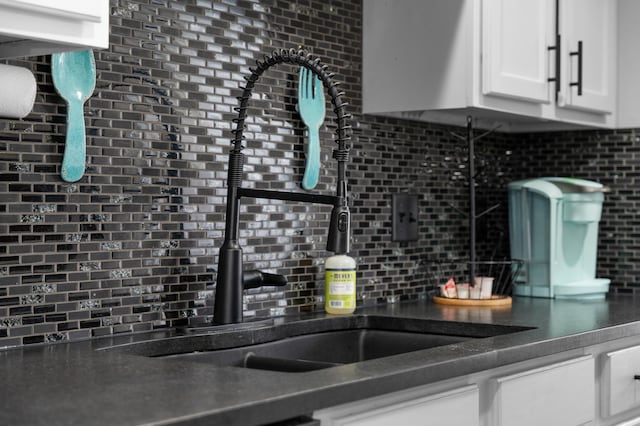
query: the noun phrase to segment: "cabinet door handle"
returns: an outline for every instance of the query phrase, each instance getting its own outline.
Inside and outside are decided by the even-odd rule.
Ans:
[[[582,96],[583,80],[583,45],[582,41],[578,41],[578,47],[577,51],[571,52],[568,54],[571,56],[577,56],[577,82],[570,82],[568,86],[576,86],[578,90],[577,91],[578,96]]]
[[[554,51],[555,61],[555,74],[553,77],[549,77],[547,81],[550,82],[555,82],[555,97],[557,102],[561,86],[561,75],[560,71],[561,59],[561,34],[556,34],[554,46],[548,46],[548,51]]]
[[[640,374],[637,374],[633,376],[634,380],[640,380]]]

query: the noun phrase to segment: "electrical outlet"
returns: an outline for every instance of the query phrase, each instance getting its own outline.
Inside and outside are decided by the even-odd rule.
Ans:
[[[414,241],[418,239],[418,211],[418,194],[398,193],[392,195],[392,241]]]

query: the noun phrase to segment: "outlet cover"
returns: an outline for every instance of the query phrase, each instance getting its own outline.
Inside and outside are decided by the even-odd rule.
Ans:
[[[392,195],[392,241],[413,241],[418,240],[419,231],[418,230],[419,217],[418,194],[398,193]]]

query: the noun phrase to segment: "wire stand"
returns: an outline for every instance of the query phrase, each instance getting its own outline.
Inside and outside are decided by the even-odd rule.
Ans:
[[[498,208],[500,204],[494,205],[478,214],[476,213],[475,180],[476,176],[475,165],[475,153],[474,146],[475,142],[496,131],[501,126],[499,125],[477,136],[474,136],[473,123],[473,117],[469,115],[467,119],[466,133],[465,136],[450,132],[451,135],[459,139],[466,141],[468,146],[468,161],[469,209],[468,219],[469,223],[469,282],[471,286],[475,283],[476,269],[477,264],[476,255],[476,220],[480,217]]]

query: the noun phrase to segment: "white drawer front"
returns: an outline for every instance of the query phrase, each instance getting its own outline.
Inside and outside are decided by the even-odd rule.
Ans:
[[[640,380],[634,379],[634,375],[640,375],[640,345],[608,353],[605,356],[605,365],[603,379],[603,412],[607,415],[613,415],[635,407],[640,406]]]
[[[428,391],[428,386],[406,392],[400,392],[386,397],[374,398],[351,404],[347,404],[336,409],[329,409],[314,413],[314,417],[320,420],[322,426],[421,426],[427,424],[442,426],[479,426],[479,392],[477,386],[473,385],[445,392],[423,396],[419,396],[420,392]]]
[[[586,356],[496,379],[494,384],[496,391],[492,409],[493,424],[497,426],[553,426],[570,426],[587,424],[594,420],[595,404],[594,360],[592,356]]]

